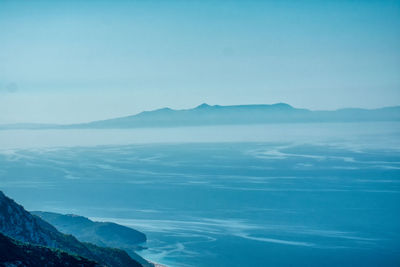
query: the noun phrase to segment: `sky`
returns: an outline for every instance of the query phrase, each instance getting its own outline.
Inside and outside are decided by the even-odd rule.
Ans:
[[[179,109],[190,108],[203,103],[225,105],[287,103],[297,107],[318,110],[329,110],[348,107],[377,108],[387,106],[400,105],[400,1],[328,1],[232,1],[144,1],[38,1],[0,0],[0,123],[36,122],[45,123],[74,123],[131,115],[142,111],[165,107]]]

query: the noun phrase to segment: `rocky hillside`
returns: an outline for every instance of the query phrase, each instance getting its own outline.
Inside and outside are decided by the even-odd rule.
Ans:
[[[64,233],[72,234],[80,240],[83,241],[93,243],[98,245],[114,247],[119,244],[123,243],[124,244],[129,245],[133,248],[142,243],[146,242],[146,238],[145,234],[131,228],[114,223],[108,222],[95,222],[85,217],[71,214],[66,215],[50,212],[33,211],[31,214],[38,216],[49,223],[54,226],[60,231]]]
[[[10,238],[0,233],[0,266],[38,267],[47,266],[49,267],[64,266],[98,267],[102,266],[95,262],[79,256],[71,255],[63,251],[35,245],[20,242]]]
[[[59,249],[73,254],[80,255],[104,265],[112,267],[138,267],[143,266],[131,258],[125,251],[117,249],[99,247],[88,243],[83,243],[77,240],[74,236],[61,233],[54,227],[40,218],[29,213],[22,207],[6,196],[0,190],[0,232],[7,236],[22,242]]]
[[[30,213],[38,216],[55,227],[62,233],[74,235],[79,241],[92,243],[99,246],[119,248],[124,250],[135,260],[145,266],[148,262],[142,258],[134,251],[142,248],[139,244],[146,242],[146,238],[145,234],[131,228],[109,222],[95,222],[85,217],[71,214],[66,215],[50,212],[35,211]]]

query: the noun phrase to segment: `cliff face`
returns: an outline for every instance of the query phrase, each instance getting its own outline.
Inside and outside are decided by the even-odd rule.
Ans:
[[[39,245],[62,250],[73,254],[80,255],[104,265],[112,267],[138,267],[142,265],[133,259],[124,251],[118,249],[104,248],[78,241],[73,235],[66,235],[60,232],[54,227],[40,218],[29,213],[22,207],[6,196],[0,191],[0,233],[17,240],[35,245]]]
[[[52,247],[57,247],[57,241],[51,238],[50,237],[49,233],[58,231],[54,227],[42,221],[37,220],[37,218],[31,215],[21,206],[16,203],[12,200],[7,197],[0,190],[0,231],[4,234],[22,242],[27,242]]]

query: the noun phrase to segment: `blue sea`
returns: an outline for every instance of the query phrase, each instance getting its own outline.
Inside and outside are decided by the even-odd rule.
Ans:
[[[142,231],[148,236],[147,249],[139,252],[145,258],[169,266],[230,266],[400,266],[400,123],[367,123],[284,124],[147,129],[106,130],[20,130],[0,131],[0,189],[27,209],[79,214],[100,221],[113,221]]]

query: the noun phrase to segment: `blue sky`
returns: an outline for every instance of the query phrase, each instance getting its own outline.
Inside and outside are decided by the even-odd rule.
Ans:
[[[0,123],[29,122],[57,122],[62,123],[86,121],[127,115],[160,107],[189,108],[204,102],[221,105],[286,102],[297,107],[316,109],[333,109],[345,107],[360,107],[371,108],[400,104],[400,1],[20,1],[0,1]]]

